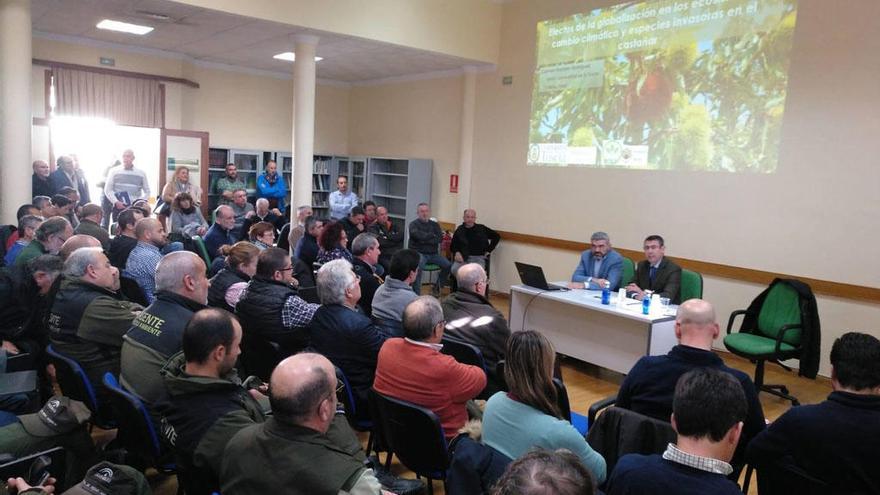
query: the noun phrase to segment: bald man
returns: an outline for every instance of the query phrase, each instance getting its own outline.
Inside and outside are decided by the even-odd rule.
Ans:
[[[102,247],[101,243],[93,236],[82,234],[77,234],[68,238],[61,247],[57,255],[64,261],[77,249],[85,247]]]
[[[212,259],[218,256],[220,247],[224,245],[233,245],[237,240],[234,230],[236,221],[235,212],[230,206],[222,205],[214,209],[214,223],[207,232],[204,239],[208,254]]]
[[[143,218],[135,225],[135,236],[138,242],[136,247],[132,250],[127,260],[123,275],[134,280],[141,287],[148,302],[152,303],[155,299],[155,273],[157,265],[162,258],[161,248],[167,244],[165,230],[161,223],[156,218]]]
[[[38,196],[46,196],[50,197],[55,193],[50,178],[50,168],[47,162],[40,160],[35,160],[32,165],[33,169],[32,182],[32,191],[31,198]]]
[[[712,351],[712,343],[721,334],[713,306],[705,300],[691,299],[681,304],[676,315],[675,334],[679,342],[667,355],[642,357],[634,366],[623,382],[618,393],[616,405],[668,422],[672,411],[674,390],[679,377],[694,368],[712,368],[724,371],[734,376],[741,384],[745,392],[749,407],[741,438],[732,462],[734,469],[731,479],[737,479],[744,462],[745,447],[752,438],[765,428],[764,414],[752,380],[746,373],[726,366],[720,357]]]
[[[495,249],[500,241],[500,235],[492,229],[482,224],[476,223],[477,215],[475,209],[466,209],[463,213],[463,223],[456,228],[453,235],[451,247],[454,258],[454,262],[451,269],[453,276],[457,273],[459,268],[466,263],[477,263],[485,269],[487,255]]]
[[[320,354],[302,353],[286,358],[275,368],[270,380],[270,400],[273,414],[266,422],[245,428],[229,441],[224,453],[221,474],[222,493],[274,493],[280,490],[289,494],[381,494],[383,490],[372,469],[365,466],[365,456],[356,437],[337,408],[336,388],[338,384],[332,363]],[[421,483],[414,480],[398,480],[418,487]],[[396,485],[394,490],[399,493],[408,491]]]

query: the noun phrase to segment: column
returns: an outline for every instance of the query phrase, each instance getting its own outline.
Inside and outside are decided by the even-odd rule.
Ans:
[[[0,0],[0,224],[15,223],[17,207],[31,201],[31,129],[32,125],[31,102],[31,68],[32,62],[31,7],[30,0]]]
[[[459,178],[458,207],[456,214],[460,216],[464,210],[471,207],[472,160],[473,146],[476,82],[476,68],[467,65],[464,69],[463,82],[463,94],[460,130]]]
[[[295,217],[295,208],[301,205],[311,204],[312,198],[312,177],[314,145],[316,73],[315,56],[318,37],[310,35],[294,35],[296,58],[293,75],[293,152],[294,158],[292,175],[291,196],[290,200],[292,216],[291,222]]]

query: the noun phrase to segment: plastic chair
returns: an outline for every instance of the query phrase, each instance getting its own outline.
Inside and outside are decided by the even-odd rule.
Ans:
[[[143,469],[147,467],[154,467],[163,472],[170,473],[175,471],[174,463],[163,463],[161,445],[152,420],[146,407],[140,399],[122,388],[113,374],[109,372],[103,376],[103,383],[110,392],[117,416],[116,420],[118,427],[117,440],[126,451],[126,462]]]
[[[437,415],[430,410],[409,402],[389,397],[371,389],[370,400],[381,427],[383,438],[388,441],[389,452],[393,452],[403,464],[419,477],[426,476],[429,495],[433,493],[433,479],[445,480],[446,471],[450,464],[444,430]]]
[[[200,255],[206,263],[206,267],[210,269],[212,265],[212,259],[208,252],[204,239],[200,236],[193,236],[192,239]]]
[[[685,269],[682,269],[680,292],[680,300],[683,302],[689,299],[702,299],[703,293],[703,278],[701,274],[697,272]]]
[[[433,279],[435,272],[439,278],[440,269],[439,265],[432,263],[427,263],[422,269],[422,274],[428,274],[427,281],[423,277],[421,280],[421,284],[423,285],[427,284],[432,285],[436,283]]]
[[[635,280],[635,265],[632,259],[623,256],[622,272],[620,284],[620,287],[624,287]]]
[[[89,408],[92,413],[91,423],[103,429],[112,429],[117,426],[112,419],[102,417],[99,413],[99,404],[93,387],[81,365],[76,361],[57,352],[52,345],[47,345],[46,352],[50,361],[54,365],[56,372],[56,378],[63,394],[69,398],[83,402]]]

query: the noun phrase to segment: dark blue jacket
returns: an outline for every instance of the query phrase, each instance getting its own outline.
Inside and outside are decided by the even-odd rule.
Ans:
[[[208,230],[204,238],[205,245],[209,256],[213,259],[219,256],[219,248],[224,245],[232,245],[237,241],[232,230],[224,230],[219,224],[215,223]]]
[[[736,484],[722,475],[703,471],[663,459],[660,455],[627,454],[619,460],[606,485],[606,495],[674,494],[679,495],[742,495],[742,492]]]

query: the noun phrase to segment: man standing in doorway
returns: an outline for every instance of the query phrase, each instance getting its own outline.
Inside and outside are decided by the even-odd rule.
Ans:
[[[144,171],[134,167],[135,154],[130,149],[124,151],[122,157],[122,167],[114,168],[109,172],[104,189],[105,196],[113,206],[113,220],[123,210],[131,205],[138,199],[148,199],[151,194],[147,177]]]

